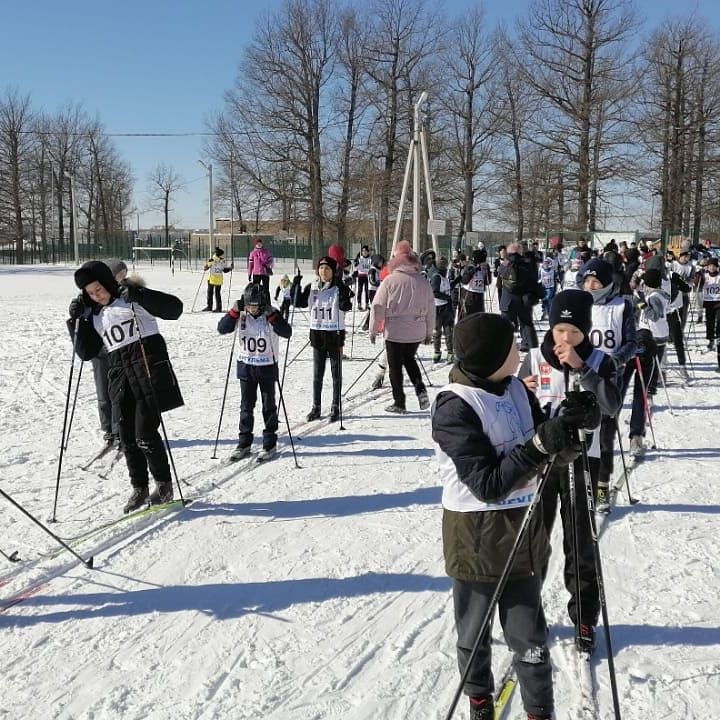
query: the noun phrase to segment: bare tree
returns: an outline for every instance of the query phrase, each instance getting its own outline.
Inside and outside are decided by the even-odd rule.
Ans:
[[[148,175],[148,180],[150,185],[148,193],[151,198],[153,208],[163,212],[164,222],[165,245],[169,248],[169,227],[170,225],[169,216],[172,209],[171,205],[173,194],[177,192],[181,187],[183,183],[182,177],[170,166],[161,163]]]
[[[629,0],[533,0],[528,16],[519,26],[523,49],[528,61],[523,67],[527,78],[544,103],[544,111],[538,115],[540,143],[546,148],[565,157],[575,177],[577,197],[577,230],[590,229],[590,193],[593,174],[593,131],[599,139],[603,133],[604,114],[598,111],[598,104],[611,102],[613,91],[626,92],[620,79],[629,63],[629,42],[637,26],[634,11]]]
[[[8,90],[0,102],[0,204],[3,208],[6,221],[12,229],[15,242],[15,255],[17,264],[23,263],[26,232],[24,210],[27,206],[29,183],[28,171],[30,167],[33,150],[33,136],[30,132],[34,123],[34,118],[29,95],[21,96],[18,90]]]

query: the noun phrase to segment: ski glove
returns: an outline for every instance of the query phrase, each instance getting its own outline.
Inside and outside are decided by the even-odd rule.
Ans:
[[[119,297],[128,303],[139,302],[142,296],[142,288],[133,284],[122,283],[119,287]]]
[[[542,453],[548,455],[575,451],[579,454],[581,450],[579,443],[577,430],[563,415],[546,421],[539,426],[532,440],[533,445]]]
[[[566,399],[561,403],[560,411],[561,416],[565,418],[567,422],[576,428],[592,429],[597,427],[601,421],[601,411],[595,395],[589,391],[570,391],[566,393]]]
[[[265,308],[264,314],[268,321],[271,325],[275,323],[279,319],[280,315],[276,309],[272,307]]]
[[[83,316],[85,309],[85,303],[82,294],[80,294],[70,302],[68,310],[69,315],[70,319],[75,320],[80,318]]]

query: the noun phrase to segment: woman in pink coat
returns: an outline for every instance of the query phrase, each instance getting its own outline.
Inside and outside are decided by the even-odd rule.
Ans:
[[[248,260],[248,278],[250,282],[261,285],[265,289],[267,303],[270,303],[269,280],[269,276],[272,275],[272,271],[274,260],[269,250],[263,246],[262,240],[259,237],[255,239],[255,248],[249,253]]]
[[[393,404],[385,408],[387,412],[406,413],[405,394],[403,388],[403,366],[416,392],[421,411],[429,407],[429,400],[416,358],[419,343],[429,344],[434,329],[435,319],[434,295],[428,282],[423,274],[419,258],[407,241],[400,241],[389,264],[390,274],[383,280],[372,302],[369,326],[371,343],[375,342],[376,335],[383,333],[385,340],[389,374],[394,400]]]

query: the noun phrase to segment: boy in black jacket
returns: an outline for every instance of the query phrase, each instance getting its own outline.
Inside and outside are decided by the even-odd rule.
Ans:
[[[107,264],[90,260],[75,272],[75,283],[82,291],[82,297],[71,301],[68,325],[72,338],[77,323],[76,354],[84,361],[96,356],[104,345],[109,354],[110,364],[108,389],[118,421],[121,445],[125,456],[133,490],[124,508],[125,513],[136,510],[149,501],[154,504],[169,502],[173,497],[173,488],[167,453],[159,432],[160,414],[184,404],[156,318],[175,320],[182,314],[183,304],[177,297],[146,288],[134,282],[126,281],[119,286]],[[155,480],[156,488],[150,495],[148,489],[148,467]]]
[[[344,317],[346,312],[352,309],[351,299],[353,294],[349,287],[337,277],[337,262],[331,256],[324,256],[319,261],[317,269],[319,279],[305,286],[304,291],[297,293],[297,308],[309,307],[310,320],[310,343],[313,348],[313,405],[307,417],[308,421],[320,419],[321,394],[326,364],[329,358],[333,383],[333,394],[329,420],[334,423],[340,419],[340,405],[342,378],[342,349],[345,339]],[[296,279],[298,285],[302,276]]]
[[[549,328],[540,347],[529,352],[518,374],[534,392],[547,417],[553,417],[559,412],[566,395],[566,372],[569,384],[576,379],[583,391],[589,391],[597,398],[598,407],[595,422],[585,425],[589,467],[594,493],[597,486],[600,459],[600,430],[601,414],[614,417],[621,406],[621,378],[614,360],[601,349],[594,348],[589,338],[591,331],[593,299],[588,291],[569,289],[556,295],[550,307]],[[582,459],[574,464],[576,525],[578,541],[578,571],[580,587],[575,587],[575,551],[572,540],[572,506],[567,465],[556,461],[543,491],[543,514],[547,535],[551,535],[559,498],[565,560],[565,585],[569,594],[568,613],[577,630],[576,641],[580,650],[590,652],[594,647],[595,628],[600,612],[599,590],[595,566],[593,536],[588,508]]]
[[[455,325],[454,342],[456,363],[450,373],[450,384],[440,390],[432,407],[432,430],[443,488],[443,543],[446,571],[453,580],[458,665],[461,673],[465,670],[474,642],[529,505],[536,494],[538,474],[552,456],[560,454],[572,459],[580,452],[576,433],[594,420],[596,402],[566,402],[563,415],[547,420],[531,392],[513,375],[520,361],[512,323],[501,316],[476,312]],[[532,516],[497,607],[505,637],[514,654],[514,663],[528,720],[550,720],[554,709],[552,672],[547,645],[547,629],[541,599],[541,570],[547,562],[550,550],[541,511]],[[471,720],[492,720],[493,712],[490,631],[483,636],[463,690],[470,696]]]
[[[239,428],[239,443],[229,459],[236,462],[249,454],[253,440],[254,414],[258,388],[261,394],[263,418],[265,424],[263,432],[263,449],[257,456],[258,461],[270,460],[276,453],[278,417],[275,395],[275,384],[278,378],[279,337],[290,338],[292,329],[280,312],[269,304],[262,285],[250,283],[246,287],[243,295],[218,323],[218,332],[222,334],[233,332],[237,327],[238,343],[237,376],[241,384],[241,410]]]

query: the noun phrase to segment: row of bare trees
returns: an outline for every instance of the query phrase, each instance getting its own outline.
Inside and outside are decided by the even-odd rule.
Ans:
[[[644,28],[629,0],[531,0],[527,14],[512,27],[487,27],[480,4],[456,19],[444,17],[429,0],[371,0],[346,6],[339,0],[287,0],[279,10],[266,14],[242,54],[234,86],[226,92],[223,109],[210,123],[213,135],[206,152],[221,169],[219,200],[232,201],[237,218],[250,212],[281,216],[288,228],[296,217],[308,222],[315,256],[329,240],[348,236],[348,218],[374,218],[379,249],[386,250],[413,131],[413,107],[423,90],[431,96],[425,116],[437,216],[453,219],[458,239],[473,228],[474,220],[513,228],[519,237],[534,237],[555,227],[591,232],[611,218],[634,228],[647,223],[646,210],[655,194],[661,199],[656,229],[698,235],[718,224],[718,132],[720,125],[720,47],[699,18],[668,20],[655,29]],[[713,197],[703,198],[708,182],[713,183]]]
[[[0,241],[4,246],[13,243],[16,261],[22,264],[27,243],[36,247],[40,260],[47,261],[63,255],[74,239],[74,227],[81,226],[89,239],[99,243],[121,230],[132,192],[133,178],[129,167],[121,158],[99,120],[90,118],[79,106],[69,105],[53,115],[44,114],[33,107],[30,96],[21,94],[17,89],[8,89],[0,99]]]

